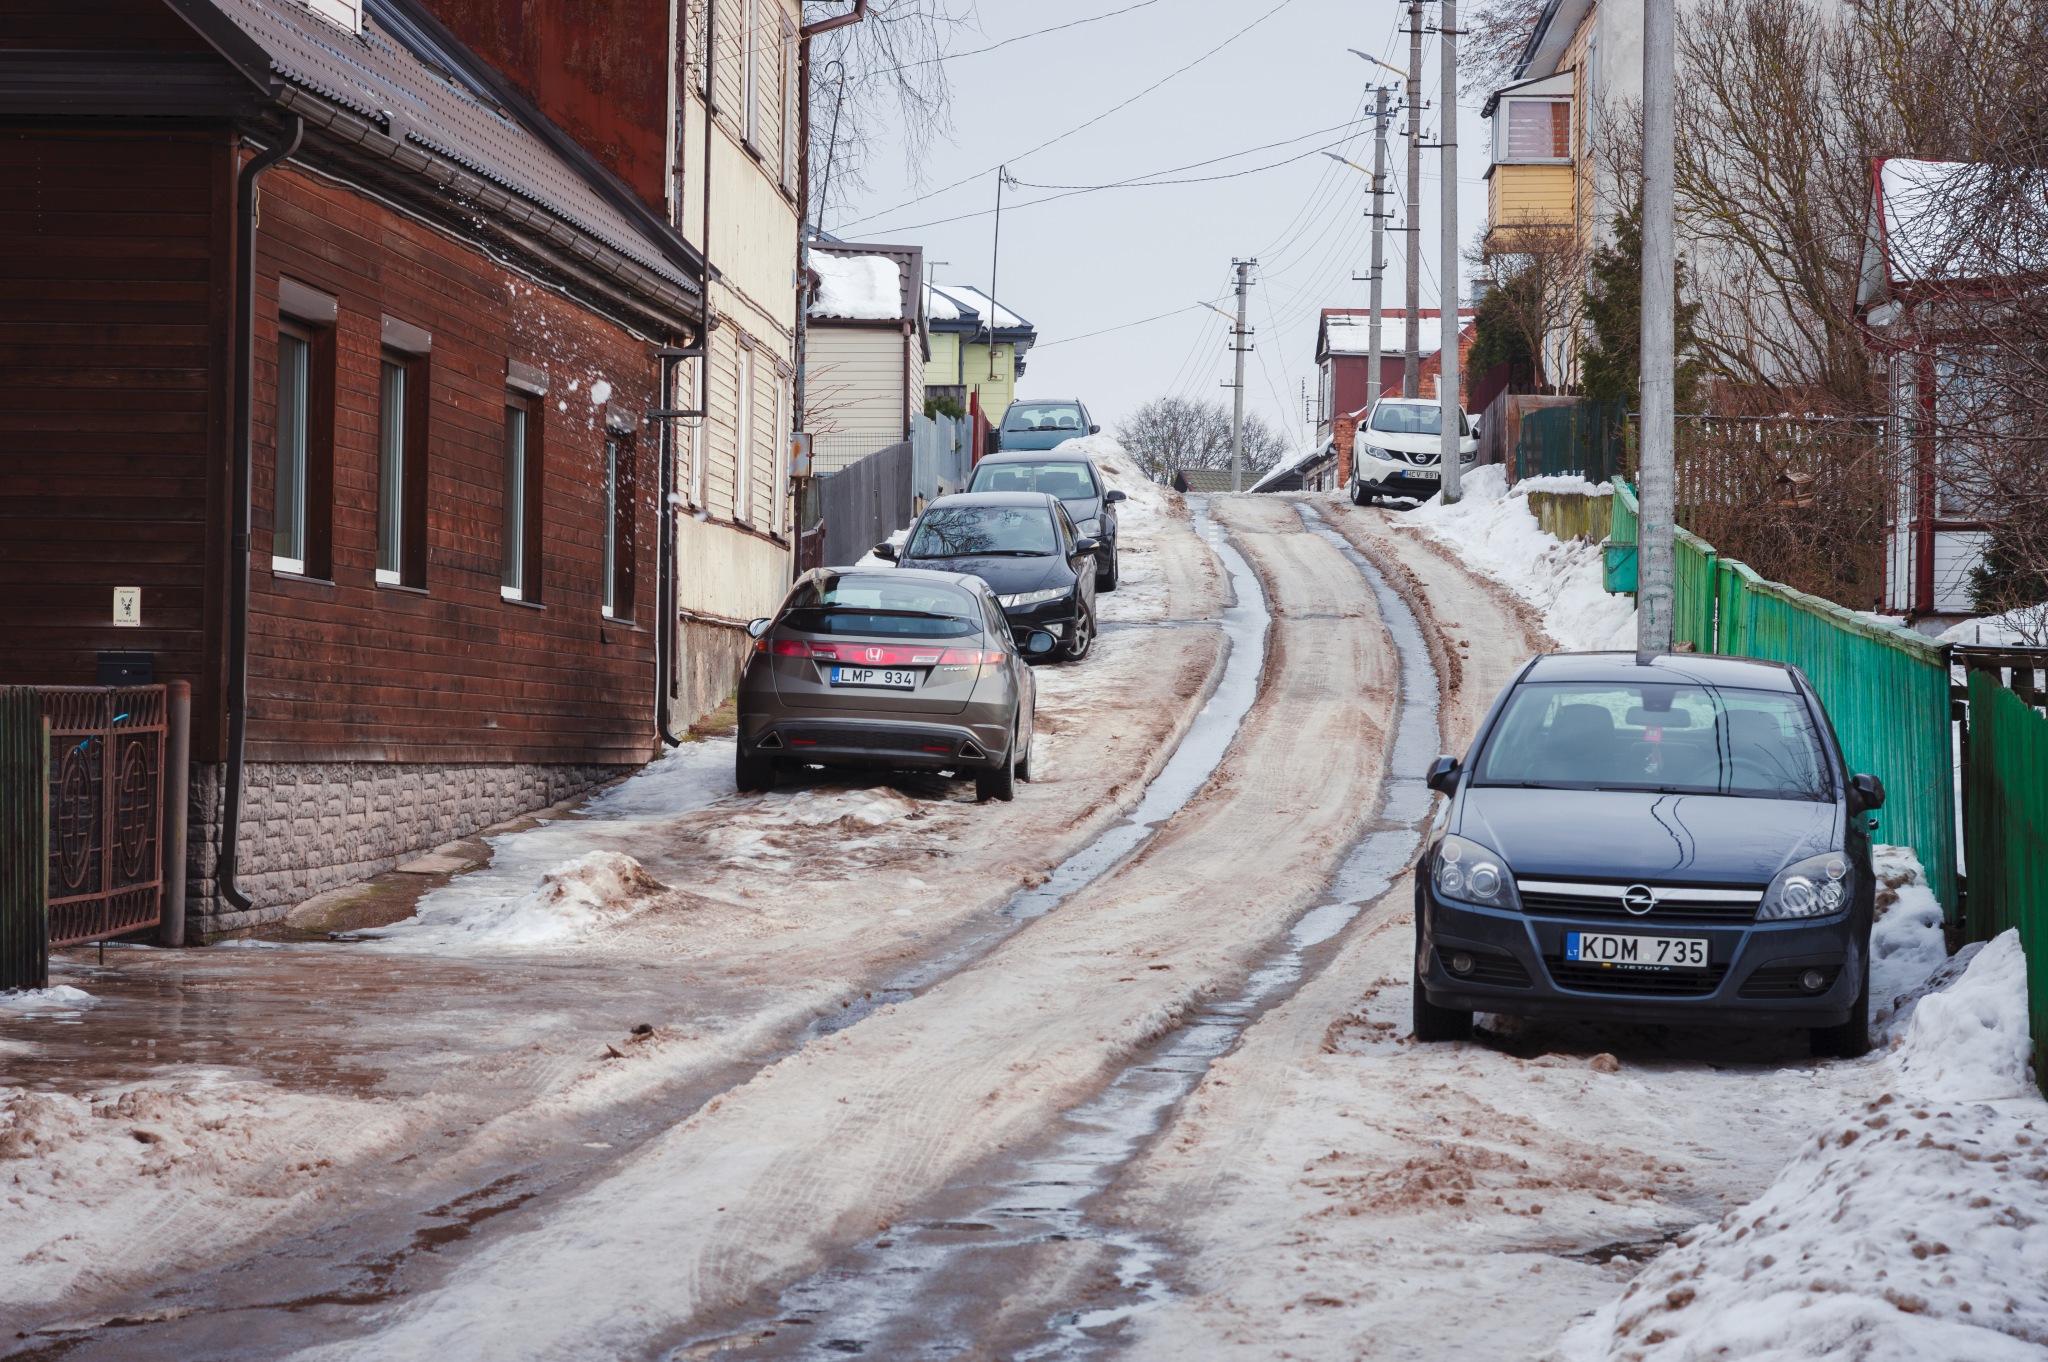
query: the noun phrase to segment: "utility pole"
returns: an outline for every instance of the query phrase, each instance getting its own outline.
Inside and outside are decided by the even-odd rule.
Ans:
[[[1403,395],[1410,398],[1419,397],[1420,197],[1421,161],[1421,131],[1419,122],[1422,104],[1423,0],[1408,0],[1410,52],[1407,85],[1407,150],[1406,221],[1407,245],[1405,304],[1405,360],[1403,376]]]
[[[1442,504],[1455,504],[1461,499],[1462,443],[1460,388],[1460,247],[1458,221],[1457,131],[1458,103],[1456,0],[1442,0],[1440,35],[1442,109],[1438,110],[1441,190],[1439,395],[1441,416],[1440,467]]]
[[[1000,228],[1002,205],[1002,191],[1007,178],[1006,166],[999,167],[996,193],[992,248],[991,279],[989,294],[990,309],[987,321],[989,330],[988,341],[989,380],[993,381],[997,376],[995,351],[997,347],[993,333],[996,328],[996,287],[999,262]]]
[[[1232,491],[1240,492],[1244,490],[1243,425],[1244,419],[1245,355],[1249,348],[1247,343],[1250,333],[1246,325],[1247,295],[1250,268],[1256,264],[1256,260],[1234,260],[1233,264],[1236,276],[1236,313],[1232,347],[1235,353],[1234,400],[1231,443],[1232,459]]]
[[[1369,294],[1369,333],[1370,369],[1367,411],[1380,400],[1382,385],[1382,339],[1384,256],[1385,188],[1386,183],[1388,103],[1386,87],[1382,85],[1375,89],[1375,150],[1372,179],[1372,199],[1371,256]]]
[[[1672,650],[1674,638],[1675,287],[1674,158],[1674,0],[1644,0],[1643,271],[1641,297],[1639,522],[1638,531],[1638,661]]]

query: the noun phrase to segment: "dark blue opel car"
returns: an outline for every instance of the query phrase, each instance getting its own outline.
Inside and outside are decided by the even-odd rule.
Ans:
[[[1427,840],[1416,878],[1415,1037],[1428,1042],[1469,1036],[1475,1012],[1668,1024],[1810,1029],[1815,1054],[1853,1056],[1868,1052],[1868,949],[1875,900],[1868,825],[1885,794],[1876,777],[1849,773],[1819,699],[1798,669],[1755,660],[1693,655],[1554,654],[1531,661],[1494,703],[1464,763],[1440,756],[1429,774],[1430,787],[1449,796]]]

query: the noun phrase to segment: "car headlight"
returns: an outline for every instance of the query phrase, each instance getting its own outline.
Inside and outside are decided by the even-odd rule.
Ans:
[[[1088,537],[1101,537],[1101,520],[1092,518],[1081,522],[1076,527],[1080,535]]]
[[[1446,835],[1441,839],[1435,854],[1432,874],[1437,893],[1446,898],[1510,909],[1517,906],[1510,875],[1501,857],[1480,843],[1455,835]]]
[[[1058,587],[1033,591],[999,596],[1000,603],[1005,607],[1015,607],[1037,604],[1062,598],[1069,593],[1069,588]]]
[[[1395,457],[1390,450],[1374,445],[1368,444],[1361,447],[1359,452],[1366,457],[1384,461],[1392,461]]]
[[[1767,891],[1758,909],[1757,921],[1777,921],[1817,918],[1845,911],[1852,900],[1854,887],[1854,869],[1846,852],[1834,851],[1802,860],[1780,872]]]

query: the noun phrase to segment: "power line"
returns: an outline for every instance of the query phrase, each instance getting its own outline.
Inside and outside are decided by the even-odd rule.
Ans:
[[[1181,308],[1136,321],[1125,323],[1076,336],[1064,337],[1057,340],[1036,342],[1031,349],[1038,351],[1057,345],[1088,339],[1109,333],[1144,325],[1197,309],[1201,304],[1191,304]]]
[[[1212,48],[1126,99],[1097,115],[1021,153],[1006,157],[999,165],[1017,162],[1079,133],[1143,98],[1179,76],[1208,60],[1291,4],[1295,0],[1280,0],[1277,4]],[[989,166],[940,188],[842,225],[841,230],[847,230],[978,180],[999,167]]]
[[[863,77],[880,76],[986,53],[1023,41],[1108,19],[1156,4],[1160,0],[1140,0],[1123,8],[1011,37],[981,48],[938,56],[865,73]]]

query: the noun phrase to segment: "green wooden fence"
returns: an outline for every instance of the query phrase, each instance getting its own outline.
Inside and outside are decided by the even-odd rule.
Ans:
[[[2036,1056],[2048,1054],[2048,721],[2000,681],[1996,672],[1972,669],[1967,679],[1969,756],[1965,768],[1965,841],[1969,850],[1970,936],[1983,941],[2009,928],[2017,929],[2028,961],[2030,1008]]]
[[[1874,838],[1914,848],[1940,901],[1953,919],[1958,902],[1951,715],[1947,650],[1923,636],[1764,579],[1738,560],[1720,558],[1712,547],[1683,529],[1675,531],[1674,637],[1699,652],[1753,657],[1795,665],[1808,677],[1829,713],[1850,768],[1882,778],[1888,794]],[[1607,567],[1609,590],[1635,590],[1634,549],[1639,512],[1632,488],[1616,483]]]
[[[1594,483],[1607,481],[1626,472],[1626,451],[1623,430],[1627,414],[1623,402],[1581,402],[1537,409],[1522,415],[1514,457],[1516,479],[1547,475],[1579,475]]]
[[[47,987],[48,783],[48,728],[37,693],[31,688],[0,687],[0,990]]]

